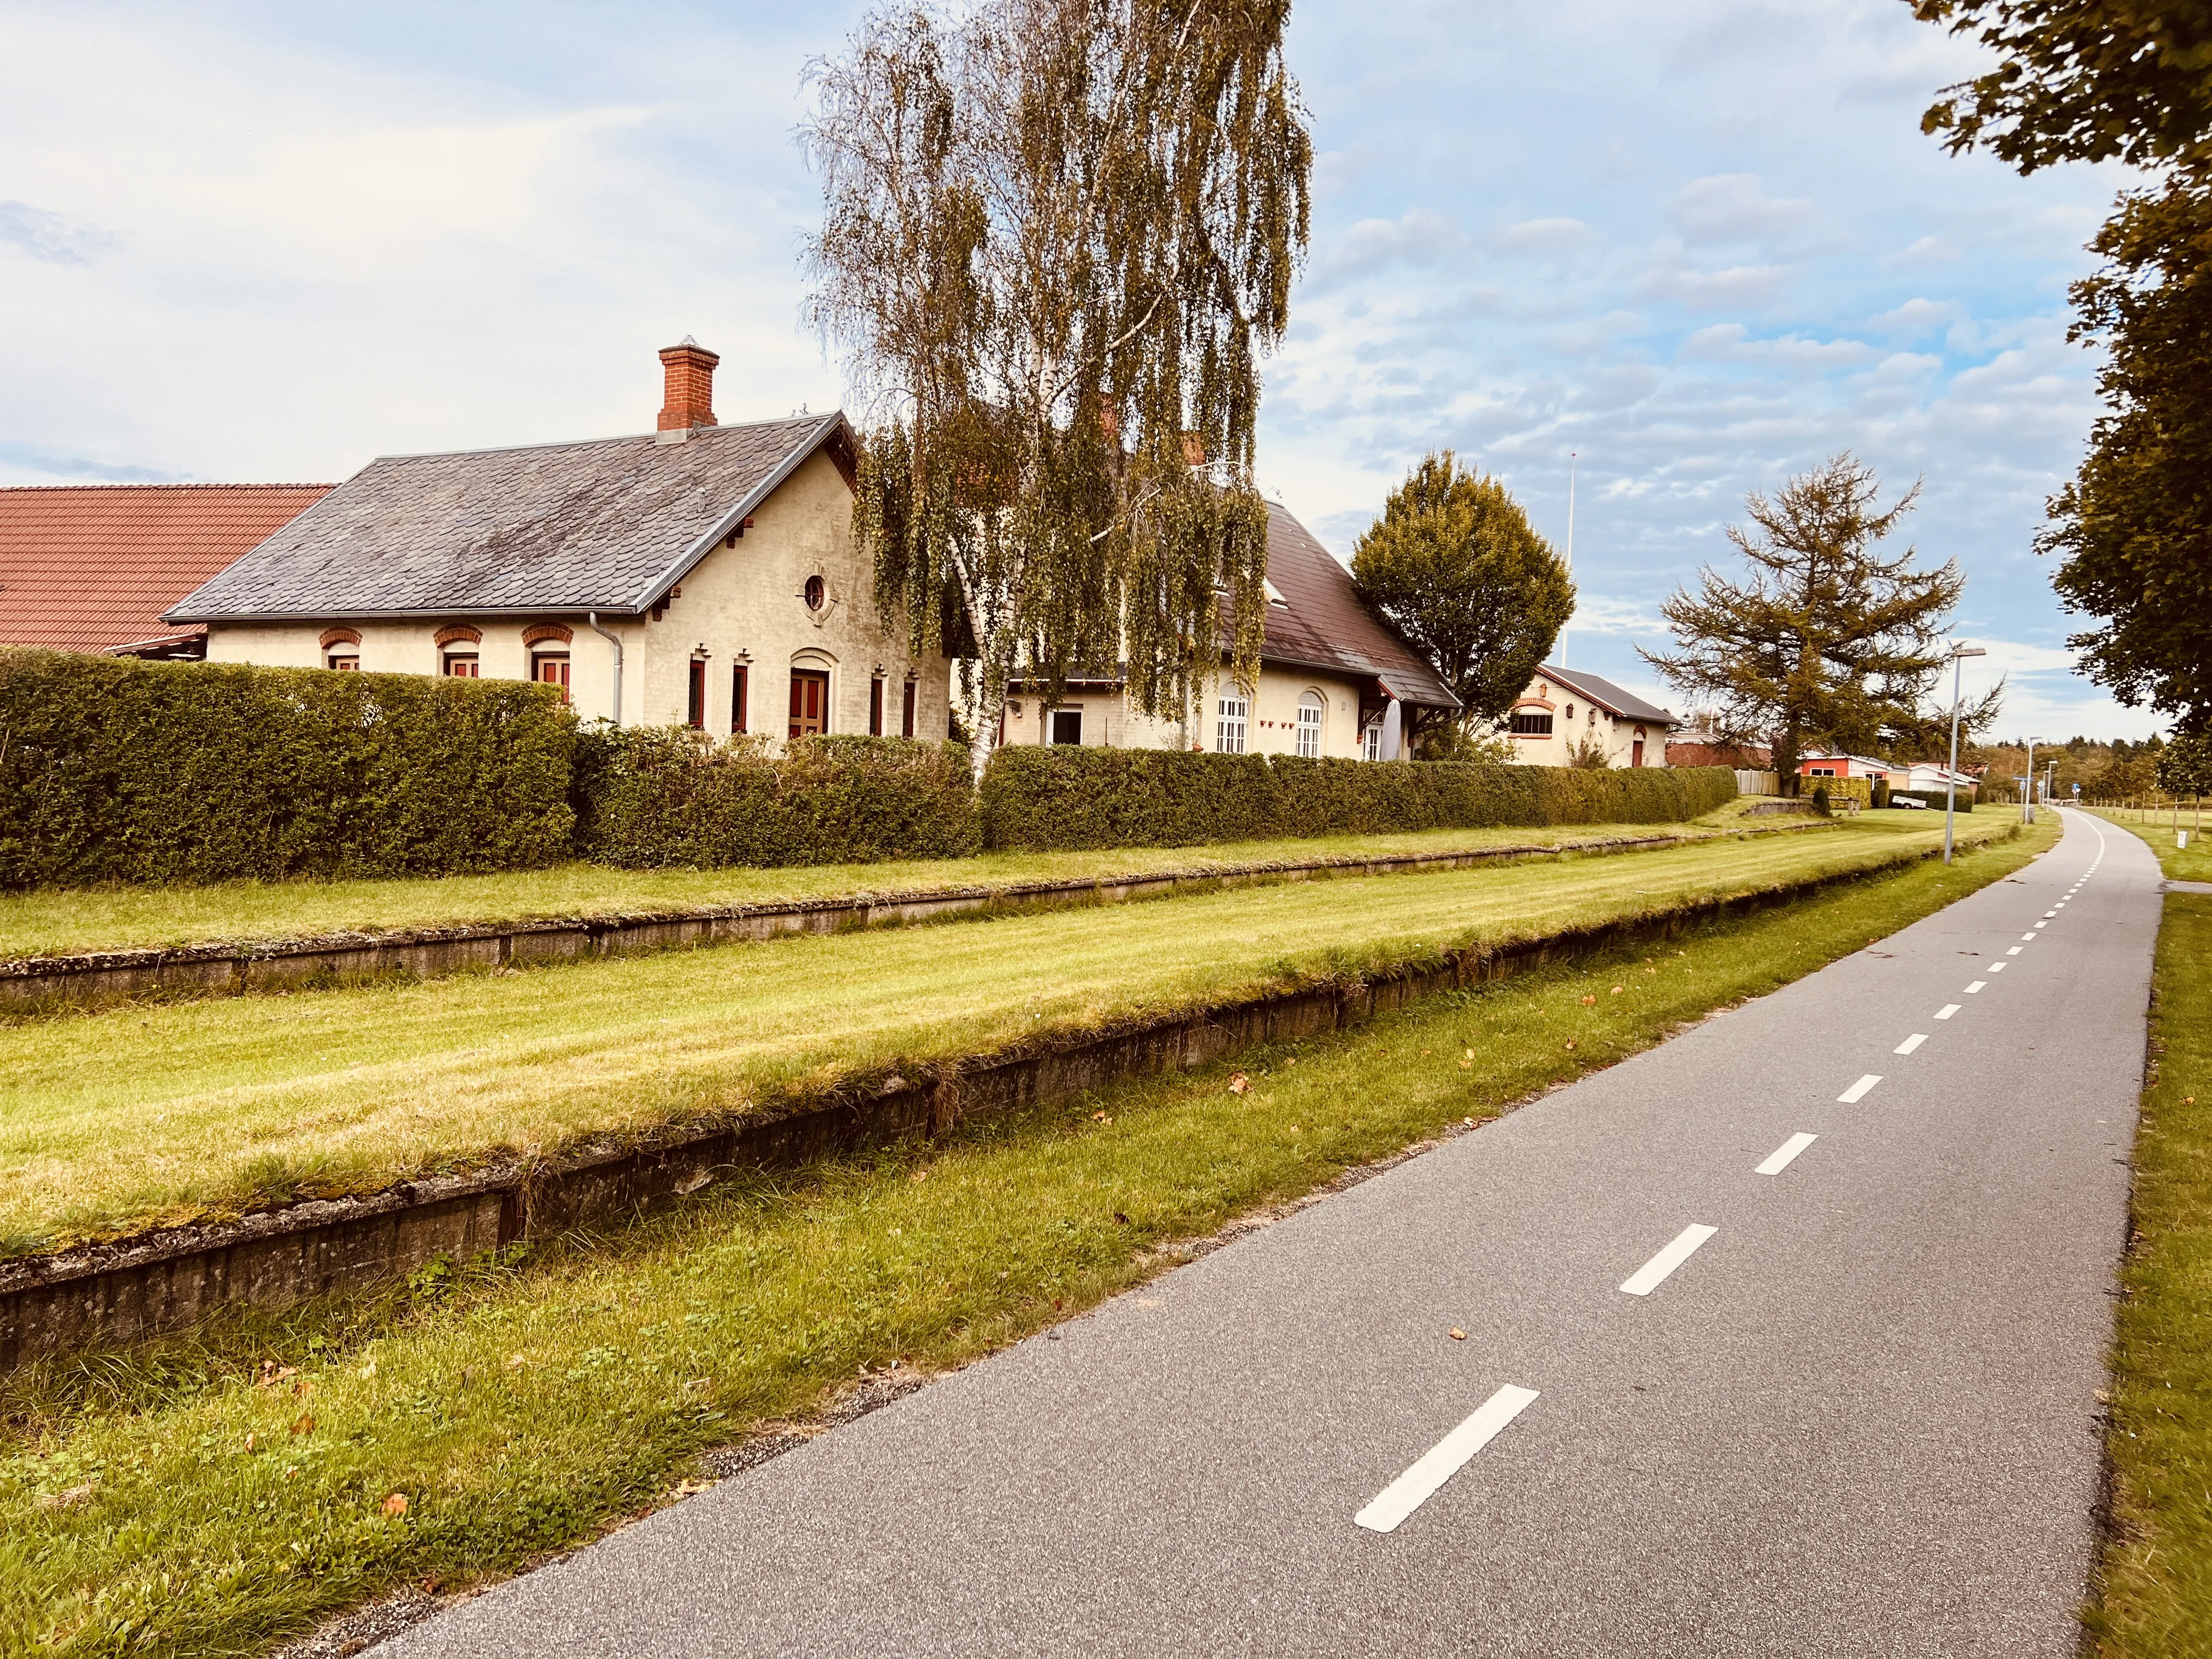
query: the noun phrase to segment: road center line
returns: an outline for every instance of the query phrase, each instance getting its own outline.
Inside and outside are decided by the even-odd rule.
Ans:
[[[1951,1018],[1960,1010],[1960,1005],[1948,1004],[1936,1012],[1934,1018],[1939,1020],[1946,1020]]]
[[[1389,1534],[1537,1398],[1540,1391],[1506,1384],[1401,1474],[1354,1517],[1356,1525],[1377,1533]]]
[[[2009,948],[2007,953],[2008,957],[2015,957],[2022,953],[2022,946],[2016,945]]]
[[[1765,1176],[1778,1176],[1819,1138],[1814,1133],[1801,1132],[1794,1134],[1756,1168],[1754,1172]]]
[[[1978,980],[1969,984],[1965,989],[1966,994],[1977,994],[1985,988],[1986,981]]]
[[[1838,1097],[1838,1103],[1858,1103],[1881,1079],[1881,1074],[1865,1074]]]
[[[2047,921],[2039,921],[2035,925],[2035,929],[2039,931],[2047,926]]]
[[[1894,1054],[1901,1055],[1911,1054],[1927,1040],[1927,1034],[1915,1033],[1909,1036],[1893,1050]]]
[[[1717,1231],[1717,1227],[1694,1224],[1687,1227],[1619,1288],[1625,1293],[1639,1297],[1648,1296]]]
[[[2035,936],[2033,933],[2030,932],[2021,936],[2022,943],[2033,942]],[[2012,954],[2018,954],[2014,951]]]

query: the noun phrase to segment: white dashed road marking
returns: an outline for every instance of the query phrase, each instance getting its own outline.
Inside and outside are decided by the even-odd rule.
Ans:
[[[1927,1034],[1916,1033],[1910,1036],[1893,1051],[1899,1055],[1910,1055],[1927,1040]]]
[[[1986,981],[1978,980],[1971,983],[1965,988],[1966,994],[1977,994],[1985,988]]]
[[[1538,1397],[1539,1391],[1506,1384],[1398,1478],[1354,1517],[1357,1526],[1386,1534],[1397,1527]]]
[[[1951,1018],[1960,1010],[1960,1005],[1953,1004],[1946,1006],[1936,1012],[1934,1018],[1939,1020],[1945,1020]]]
[[[1815,1134],[1802,1132],[1794,1134],[1756,1168],[1754,1172],[1765,1176],[1778,1175],[1819,1138]]]
[[[1624,1293],[1639,1297],[1648,1296],[1718,1231],[1714,1226],[1693,1224],[1686,1228],[1620,1287]]]
[[[1838,1103],[1858,1103],[1881,1079],[1881,1074],[1865,1074],[1838,1097]]]

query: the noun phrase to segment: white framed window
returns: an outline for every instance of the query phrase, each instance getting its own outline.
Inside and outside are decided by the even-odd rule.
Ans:
[[[1324,708],[1323,702],[1317,693],[1308,691],[1302,696],[1297,711],[1296,740],[1295,751],[1299,757],[1317,758],[1321,756]]]
[[[1249,708],[1249,701],[1241,696],[1223,696],[1218,701],[1217,751],[1226,754],[1242,754],[1246,752]]]
[[[1362,734],[1360,751],[1362,758],[1368,761],[1378,761],[1381,757],[1381,725],[1376,724],[1366,726]]]

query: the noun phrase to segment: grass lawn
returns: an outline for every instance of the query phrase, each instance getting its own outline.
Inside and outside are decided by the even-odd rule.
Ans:
[[[1950,866],[1928,862],[1679,939],[1426,1000],[1352,1032],[1238,1056],[1255,1086],[1231,1094],[1226,1065],[968,1127],[942,1141],[708,1188],[672,1213],[606,1239],[568,1238],[507,1265],[420,1273],[410,1290],[271,1318],[248,1315],[147,1354],[40,1365],[0,1382],[0,1628],[8,1653],[249,1653],[398,1583],[462,1585],[508,1571],[665,1501],[701,1451],[816,1409],[869,1366],[953,1367],[1141,1281],[1176,1259],[1160,1245],[1209,1233],[1243,1212],[1300,1196],[1341,1172],[1647,1046],[1712,1009],[1770,990],[2014,870],[2056,838],[2048,824]],[[1183,938],[1236,943],[1227,915]],[[1373,886],[1438,893],[1441,877]],[[1139,908],[1188,919],[1192,904]]]
[[[1940,838],[1940,829],[1862,822],[1826,834],[1704,844],[1636,855],[1255,889],[943,927],[796,939],[761,945],[585,962],[518,973],[64,1016],[0,1030],[0,1252],[18,1253],[263,1205],[295,1194],[372,1191],[408,1176],[719,1118],[957,1059],[1297,986],[1345,981],[1478,942],[1492,945],[1827,873],[1858,872]]]
[[[2109,823],[2115,823],[2142,838],[2157,855],[2167,879],[2212,882],[2212,848],[2208,848],[2194,831],[2193,809],[2184,807],[2179,827],[2191,831],[2187,849],[2179,848],[2170,814],[2157,814],[2155,822],[2148,821],[2136,813],[2106,810],[2094,814]]]
[[[2212,1652],[2212,896],[2167,895],[2154,976],[2150,1048],[2156,1068],[2144,1092],[2135,1156],[2132,1245],[2122,1274],[2110,1433],[2111,1528],[2090,1626],[2102,1655],[2144,1658]],[[2161,857],[2175,858],[2168,833]]]
[[[1692,824],[1591,824],[1317,837],[1193,847],[1058,853],[994,853],[970,859],[825,866],[799,868],[625,871],[579,861],[532,872],[406,880],[235,882],[202,887],[36,891],[0,896],[0,959],[207,942],[289,939],[337,932],[383,932],[559,917],[651,914],[696,908],[1008,885],[1515,845],[1553,845],[1661,834],[1724,834],[1744,826],[1727,807]]]

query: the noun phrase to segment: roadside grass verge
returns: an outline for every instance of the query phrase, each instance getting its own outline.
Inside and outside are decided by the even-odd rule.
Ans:
[[[1692,823],[1583,824],[1277,840],[1185,848],[1048,853],[988,853],[974,858],[777,868],[623,870],[583,862],[506,874],[403,880],[235,882],[198,887],[42,890],[0,896],[0,959],[204,943],[287,939],[342,932],[375,933],[571,917],[659,914],[678,909],[1079,880],[1521,845],[1547,846],[1665,834],[1727,834],[1747,826],[1727,807]]]
[[[2212,896],[2168,894],[2155,957],[2150,1031],[2153,1071],[2144,1092],[2135,1151],[2131,1247],[2122,1270],[2108,1448],[2111,1462],[2109,1534],[2090,1626],[2102,1655],[2130,1659],[2212,1652]]]
[[[701,1452],[823,1408],[867,1368],[930,1372],[961,1364],[1158,1273],[1236,1216],[1297,1199],[1346,1171],[1646,1048],[1711,1011],[1773,989],[2014,871],[2056,839],[2046,826],[1951,866],[1923,862],[1686,936],[1422,1001],[1358,1029],[965,1127],[945,1139],[712,1186],[674,1212],[615,1235],[565,1237],[508,1261],[425,1269],[404,1289],[271,1317],[242,1313],[139,1354],[42,1363],[1,1382],[0,1627],[8,1653],[230,1655],[259,1650],[399,1584],[462,1586],[511,1571],[667,1501]],[[1225,1086],[1234,1069],[1253,1082],[1242,1096]]]
[[[14,1254],[249,1210],[294,1198],[374,1191],[416,1176],[542,1158],[579,1146],[620,1146],[678,1127],[707,1126],[933,1073],[969,1056],[1014,1053],[1284,991],[1348,982],[1438,960],[1449,948],[1500,945],[1820,877],[1859,873],[1932,843],[1929,832],[1852,825],[1818,836],[1710,843],[1633,856],[1215,892],[1156,903],[1011,916],[961,926],[793,939],[767,946],[585,961],[538,970],[203,1003],[130,1006],[0,1029],[0,1252]]]
[[[2148,845],[2158,857],[2164,876],[2169,879],[2212,882],[2212,851],[2192,831],[2187,849],[2177,848],[2173,825],[2169,822],[2146,823],[2128,813],[2102,808],[2094,813],[2098,817],[2136,835]],[[2194,830],[2191,810],[2184,809],[2181,827]]]

